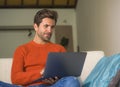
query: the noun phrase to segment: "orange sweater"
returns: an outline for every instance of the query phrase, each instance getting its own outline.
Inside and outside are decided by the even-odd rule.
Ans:
[[[12,65],[11,76],[12,83],[17,85],[21,85],[25,86],[24,85],[29,83],[41,77],[40,70],[41,72],[44,67],[45,67],[46,61],[47,56],[49,52],[64,52],[66,51],[65,48],[60,45],[52,43],[51,42],[46,44],[38,44],[33,41],[32,41],[28,43],[20,46],[17,48],[14,54],[13,63]],[[44,84],[41,82],[37,83],[36,83],[33,85],[40,84]],[[30,84],[28,85],[32,85],[34,84]]]

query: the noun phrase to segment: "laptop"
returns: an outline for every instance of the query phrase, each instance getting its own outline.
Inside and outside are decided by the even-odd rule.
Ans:
[[[48,58],[46,64],[45,70],[43,74],[43,77],[40,78],[35,81],[35,82],[43,80],[49,78],[54,78],[56,75],[59,79],[60,78],[68,76],[73,76],[77,77],[80,76],[84,65],[85,60],[87,53],[85,52],[64,52],[60,53],[56,52],[52,52],[48,54]]]

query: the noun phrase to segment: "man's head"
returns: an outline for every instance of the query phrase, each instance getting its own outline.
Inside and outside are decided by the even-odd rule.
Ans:
[[[50,42],[49,41],[52,35],[53,30],[56,24],[58,15],[56,11],[49,10],[45,9],[38,11],[35,16],[34,19],[34,28],[36,32],[35,39],[34,40],[38,41],[39,43],[43,42],[42,43]]]
[[[34,19],[34,23],[38,25],[39,27],[39,25],[42,21],[43,18],[50,18],[54,20],[55,20],[55,25],[57,22],[58,15],[56,11],[45,9],[42,10],[38,11],[35,16]]]

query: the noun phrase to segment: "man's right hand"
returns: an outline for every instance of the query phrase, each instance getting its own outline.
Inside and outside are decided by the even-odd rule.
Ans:
[[[55,83],[60,79],[56,76],[55,78],[49,78],[42,81],[43,82],[44,82],[51,85]]]

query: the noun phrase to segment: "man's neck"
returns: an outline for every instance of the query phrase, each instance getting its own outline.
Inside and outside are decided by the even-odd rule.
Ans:
[[[42,40],[36,36],[35,36],[33,40],[35,42],[39,44],[45,44],[49,42],[45,41]]]

